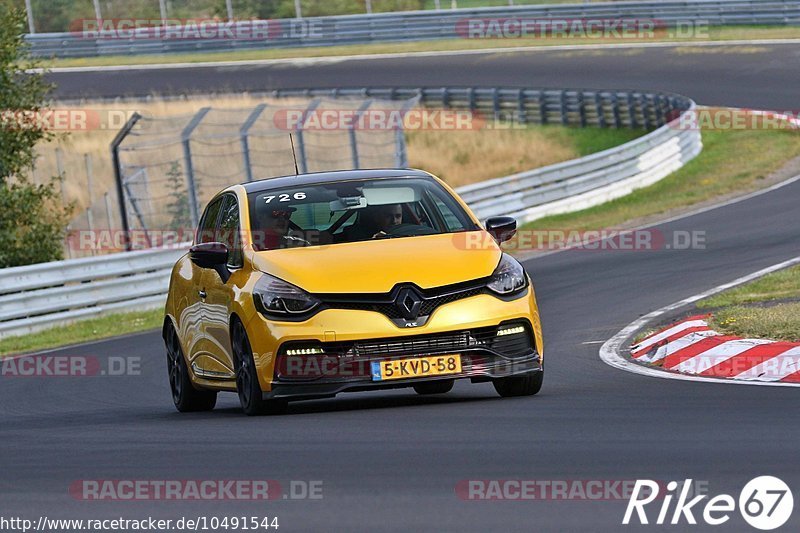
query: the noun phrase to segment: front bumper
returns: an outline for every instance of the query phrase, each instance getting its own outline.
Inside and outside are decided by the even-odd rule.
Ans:
[[[274,385],[272,391],[263,394],[264,399],[286,399],[299,400],[329,398],[343,392],[358,392],[412,387],[422,382],[439,381],[449,379],[464,379],[469,378],[474,383],[484,382],[498,378],[529,374],[542,371],[541,359],[536,355],[528,358],[524,361],[516,361],[512,364],[497,364],[493,368],[475,372],[467,371],[459,374],[391,381],[375,382],[368,380],[355,380],[347,382],[327,382],[323,381],[310,383],[279,383]]]
[[[333,343],[315,343],[314,349],[322,353],[315,355],[294,353],[309,350],[309,343],[289,343],[281,348],[275,368],[272,389],[263,397],[270,398],[304,399],[334,396],[338,392],[375,390],[408,387],[421,382],[468,378],[476,382],[542,371],[542,360],[536,349],[529,321],[517,320],[495,326],[420,336]],[[453,357],[456,353],[460,357],[461,367],[459,372],[391,380],[374,380],[372,374],[376,362],[401,361],[423,357]]]
[[[523,297],[508,301],[484,294],[443,305],[436,310],[424,326],[402,330],[380,313],[352,310],[325,310],[304,322],[273,322],[257,313],[246,326],[253,350],[261,387],[266,397],[291,397],[295,398],[329,396],[345,391],[405,387],[427,380],[472,378],[477,381],[533,372],[541,368],[542,334],[532,285]],[[399,381],[372,382],[368,373],[369,365],[376,357],[383,360],[460,353],[469,362],[460,374]],[[531,339],[528,351],[517,350],[512,354],[489,350],[479,346],[447,343],[439,346],[414,344],[415,338],[448,335],[496,327],[510,322],[522,322],[527,324]],[[286,379],[281,358],[288,347],[302,348],[310,345],[324,347],[326,355],[347,356],[347,361],[362,365],[362,373],[320,376],[303,379]],[[383,341],[412,342],[405,350],[371,349],[354,351],[347,347],[356,343],[379,343]]]

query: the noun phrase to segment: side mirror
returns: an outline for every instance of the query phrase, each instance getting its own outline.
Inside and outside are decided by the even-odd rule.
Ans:
[[[230,272],[227,267],[229,251],[225,244],[218,242],[210,242],[196,245],[190,248],[189,256],[192,262],[201,268],[216,270],[225,284],[230,277]]]
[[[489,218],[486,222],[486,231],[499,243],[505,242],[513,238],[517,231],[517,223],[515,219],[511,217],[502,216]]]

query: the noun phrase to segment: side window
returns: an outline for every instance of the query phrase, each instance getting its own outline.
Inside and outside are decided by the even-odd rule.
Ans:
[[[220,223],[219,227],[218,240],[226,245],[230,251],[228,264],[232,267],[241,267],[243,262],[240,237],[240,223],[239,208],[237,198],[231,194],[226,194],[221,213]]]
[[[435,203],[447,227],[447,231],[454,232],[464,230],[464,226],[449,206],[444,203],[438,196],[432,195]]]
[[[221,197],[210,204],[206,209],[198,228],[198,233],[196,237],[196,242],[199,244],[207,243],[216,241],[216,237],[215,232],[223,200]]]

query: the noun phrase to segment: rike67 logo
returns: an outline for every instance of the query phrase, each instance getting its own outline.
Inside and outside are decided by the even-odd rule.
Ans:
[[[737,509],[745,521],[751,526],[760,530],[773,530],[785,524],[791,516],[794,504],[791,489],[781,479],[771,476],[760,476],[749,481],[741,491],[737,501],[732,495],[722,494],[709,498],[707,494],[691,495],[692,480],[688,479],[680,484],[674,480],[666,484],[666,494],[660,493],[659,488],[664,486],[652,480],[637,480],[627,506],[622,523],[626,525],[639,523],[645,525],[650,524],[653,517],[645,508],[652,503],[660,499],[660,506],[654,524],[660,525],[669,524],[673,525],[684,524],[697,525],[699,516],[707,525],[718,526],[728,522]]]

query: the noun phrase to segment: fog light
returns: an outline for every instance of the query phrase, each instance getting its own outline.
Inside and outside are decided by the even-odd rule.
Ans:
[[[509,327],[503,328],[497,331],[496,337],[518,334],[526,332],[524,326],[516,326],[514,327]]]
[[[321,348],[299,348],[297,349],[290,349],[286,351],[286,356],[310,355],[319,355],[324,353],[324,350]]]

